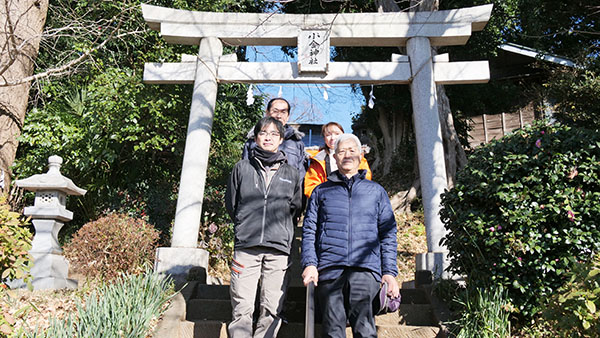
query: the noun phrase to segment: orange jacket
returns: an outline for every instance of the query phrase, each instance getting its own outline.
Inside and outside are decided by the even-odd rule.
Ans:
[[[310,159],[310,165],[305,175],[304,182],[304,194],[309,197],[316,186],[326,181],[327,179],[326,171],[325,166],[325,156],[327,156],[326,150],[322,150],[313,155]],[[367,171],[366,176],[367,179],[371,180],[372,174],[369,166],[366,159],[363,157],[359,165],[359,169],[364,169]]]

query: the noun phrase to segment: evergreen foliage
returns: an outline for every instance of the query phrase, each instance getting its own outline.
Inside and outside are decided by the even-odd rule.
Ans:
[[[596,131],[543,122],[516,132],[502,139],[476,149],[470,157],[468,166],[459,173],[456,186],[442,197],[443,209],[439,212],[449,234],[441,242],[449,248],[450,268],[455,273],[467,276],[469,285],[476,288],[501,284],[508,292],[509,298],[523,317],[529,317],[539,312],[544,303],[566,280],[565,273],[571,269],[573,258],[585,262],[590,260],[594,254],[600,252],[600,168],[600,134]]]
[[[26,226],[27,222],[22,219],[20,214],[11,211],[6,201],[6,197],[0,194],[0,293],[0,297],[6,291],[8,287],[5,282],[16,279],[22,279],[29,284],[31,277],[28,273],[34,263],[28,253],[31,248],[32,235]],[[0,337],[11,334],[13,330],[14,318],[8,316],[4,313],[0,313]]]
[[[483,31],[472,35],[465,46],[454,46],[441,49],[455,60],[465,60],[492,59],[497,56],[500,44],[511,43],[534,49],[545,55],[554,55],[572,60],[578,65],[574,68],[565,67],[545,61],[533,62],[528,73],[522,75],[522,79],[509,78],[493,81],[486,85],[472,85],[446,86],[452,108],[463,112],[468,116],[506,112],[512,112],[532,100],[536,101],[538,111],[546,109],[542,104],[542,99],[555,110],[556,116],[561,122],[587,127],[600,127],[600,87],[598,78],[600,66],[600,8],[596,0],[580,0],[567,2],[556,0],[441,0],[439,9],[451,9],[486,4],[491,2],[494,6],[490,20]]]
[[[0,194],[0,248],[2,248],[0,252],[0,289],[6,288],[5,282],[8,280],[27,278],[30,269],[33,263],[28,253],[31,248],[32,235],[27,227],[28,222],[22,219],[20,214],[16,212],[12,212],[6,202],[6,197]]]
[[[544,317],[549,320],[555,330],[553,333],[557,336],[564,337],[594,337],[600,336],[600,256],[596,255],[592,261],[585,263],[576,263],[571,271],[567,272],[568,282],[557,290],[556,294],[552,296],[550,305],[544,312]]]

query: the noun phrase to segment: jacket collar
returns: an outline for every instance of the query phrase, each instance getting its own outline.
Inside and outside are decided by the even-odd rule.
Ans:
[[[321,150],[313,156],[313,159],[320,161],[324,161],[326,157],[328,155],[325,149],[323,149]]]
[[[345,177],[337,170],[336,170],[329,175],[327,179],[330,181],[334,182],[339,183],[345,182]],[[366,179],[366,170],[364,169],[359,169],[357,174],[352,177],[356,177],[356,180],[361,180]]]

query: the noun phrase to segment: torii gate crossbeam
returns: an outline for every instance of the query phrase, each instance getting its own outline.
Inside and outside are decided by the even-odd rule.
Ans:
[[[220,61],[216,80],[221,83],[341,83],[370,85],[393,84],[410,84],[412,76],[410,62],[340,62],[330,63],[328,74],[303,75],[299,72],[297,63],[293,62],[284,63],[280,62],[242,62]],[[446,85],[450,84],[485,83],[489,82],[489,68],[488,61],[453,62],[438,61],[434,57],[433,62],[434,79],[437,84]],[[196,66],[195,62],[183,62],[181,63],[154,63],[146,64],[144,75],[145,83],[164,84],[193,84],[195,77]]]

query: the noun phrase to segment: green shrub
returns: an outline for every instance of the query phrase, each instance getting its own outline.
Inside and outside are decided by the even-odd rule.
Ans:
[[[125,272],[133,274],[143,272],[147,264],[151,263],[154,257],[154,252],[159,234],[154,228],[143,220],[129,217],[125,215],[113,213],[86,224],[74,235],[70,243],[65,246],[64,253],[74,270],[89,278],[94,278],[98,277],[109,280],[114,278]]]
[[[32,235],[27,227],[27,221],[23,220],[20,214],[11,211],[6,201],[6,197],[0,194],[0,290],[0,300],[8,287],[5,282],[15,279],[23,279],[28,285],[32,279],[28,273],[33,264],[28,252],[31,248]],[[8,335],[13,332],[14,318],[4,313],[0,313],[0,336]]]
[[[558,124],[550,125],[543,121],[477,149],[470,157],[467,167],[458,174],[456,186],[442,196],[443,208],[440,213],[449,234],[441,241],[449,248],[450,268],[453,272],[467,276],[470,287],[485,287],[489,285],[501,285],[508,291],[509,299],[526,319],[539,311],[544,302],[566,281],[565,272],[570,269],[572,256],[587,262],[600,248],[600,202],[600,133]]]
[[[0,250],[0,287],[4,286],[6,280],[26,278],[33,263],[28,252],[31,248],[32,235],[26,226],[28,222],[21,219],[21,214],[11,211],[4,196],[0,195],[0,246],[3,250]]]
[[[11,280],[17,279],[21,279],[29,285],[32,276],[28,273],[33,265],[33,261],[28,253],[31,248],[32,235],[26,226],[28,222],[22,219],[20,213],[11,212],[4,195],[0,195],[0,300],[3,296],[2,293],[6,292],[8,287],[5,283]],[[7,336],[13,332],[13,328],[15,321],[12,317],[4,313],[0,313],[0,337]]]
[[[160,275],[149,273],[138,275],[122,275],[111,284],[105,284],[85,298],[83,303],[77,303],[77,313],[62,320],[52,319],[49,328],[43,332],[27,332],[24,336],[34,338],[72,338],[137,337],[142,338],[147,337],[150,332],[152,322],[157,320],[166,309],[165,305],[174,293],[172,282]]]
[[[576,263],[573,270],[567,274],[570,277],[568,282],[556,291],[558,292],[551,298],[550,306],[544,311],[544,317],[549,320],[555,328],[555,332],[565,337],[596,337],[600,336],[600,256],[597,256],[592,262],[584,264],[582,263]]]

